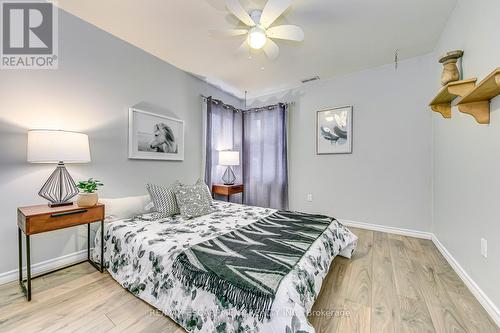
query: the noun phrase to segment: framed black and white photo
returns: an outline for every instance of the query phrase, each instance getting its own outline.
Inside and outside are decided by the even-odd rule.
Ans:
[[[129,108],[129,158],[134,159],[163,160],[184,160],[184,121],[161,115],[133,108]]]
[[[352,106],[343,106],[322,110],[317,112],[316,131],[316,152],[318,155],[327,154],[341,154],[352,153]]]

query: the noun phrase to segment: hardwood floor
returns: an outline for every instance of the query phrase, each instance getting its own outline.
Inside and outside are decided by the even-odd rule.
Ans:
[[[310,317],[311,322],[318,333],[351,332],[500,332],[485,311],[430,241],[351,228],[360,238],[358,249],[351,260],[339,257],[335,259]],[[179,333],[185,331],[161,313],[123,289],[106,273],[100,274],[89,264],[85,263],[33,280],[33,300],[29,303],[24,300],[16,283],[0,286],[0,332],[160,332]]]
[[[383,233],[351,228],[360,239],[357,251],[351,260],[337,257],[324,283],[320,296],[314,306],[310,320],[318,332],[476,332],[500,332],[500,331],[431,241]],[[314,316],[314,313],[321,313],[321,309],[337,310],[340,315],[328,317],[324,316]]]

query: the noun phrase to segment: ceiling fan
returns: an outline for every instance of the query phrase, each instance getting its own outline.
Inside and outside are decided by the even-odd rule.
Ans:
[[[256,49],[262,49],[269,59],[274,60],[279,55],[279,47],[272,39],[279,39],[295,41],[299,42],[304,40],[304,33],[302,29],[295,25],[280,25],[271,27],[275,20],[285,12],[293,0],[268,0],[263,10],[255,10],[248,14],[238,0],[226,0],[226,7],[232,14],[250,28],[246,29],[231,29],[219,31],[212,31],[215,33],[227,37],[247,35],[247,37],[239,49],[240,52],[249,51],[249,48]]]

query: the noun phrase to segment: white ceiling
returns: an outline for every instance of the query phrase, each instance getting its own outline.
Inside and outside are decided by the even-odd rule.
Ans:
[[[280,48],[280,56],[271,62],[259,50],[249,59],[248,55],[236,55],[236,50],[244,40],[242,36],[223,39],[212,36],[208,30],[238,27],[239,21],[228,13],[222,0],[77,0],[56,0],[56,4],[65,10],[126,41],[180,68],[196,75],[240,97],[246,89],[250,97],[299,86],[302,79],[318,75],[323,79],[393,62],[395,49],[399,49],[400,59],[408,58],[432,51],[457,0],[296,0],[275,25],[284,23],[300,25],[305,33],[305,42],[298,43],[275,40]],[[248,10],[264,8],[266,0],[241,0],[242,5]]]

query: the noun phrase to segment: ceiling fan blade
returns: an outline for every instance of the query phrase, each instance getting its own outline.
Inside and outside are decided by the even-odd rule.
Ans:
[[[211,30],[209,31],[212,36],[219,37],[230,37],[243,35],[248,34],[248,30],[246,29],[227,29],[223,30]]]
[[[264,53],[265,53],[270,60],[273,60],[277,58],[279,54],[279,48],[277,44],[269,38],[268,38],[266,43],[263,48]]]
[[[291,4],[292,0],[268,0],[265,6],[260,19],[260,24],[267,28],[281,15],[282,15]]]
[[[236,51],[236,55],[242,55],[249,56],[250,54],[250,47],[246,39],[244,41]]]
[[[295,25],[281,25],[279,26],[272,27],[266,30],[267,37],[287,40],[298,41],[304,41],[304,34],[303,30],[299,27]]]
[[[255,26],[256,23],[255,23],[240,3],[239,0],[226,0],[226,6],[228,10],[242,22],[248,26]]]

